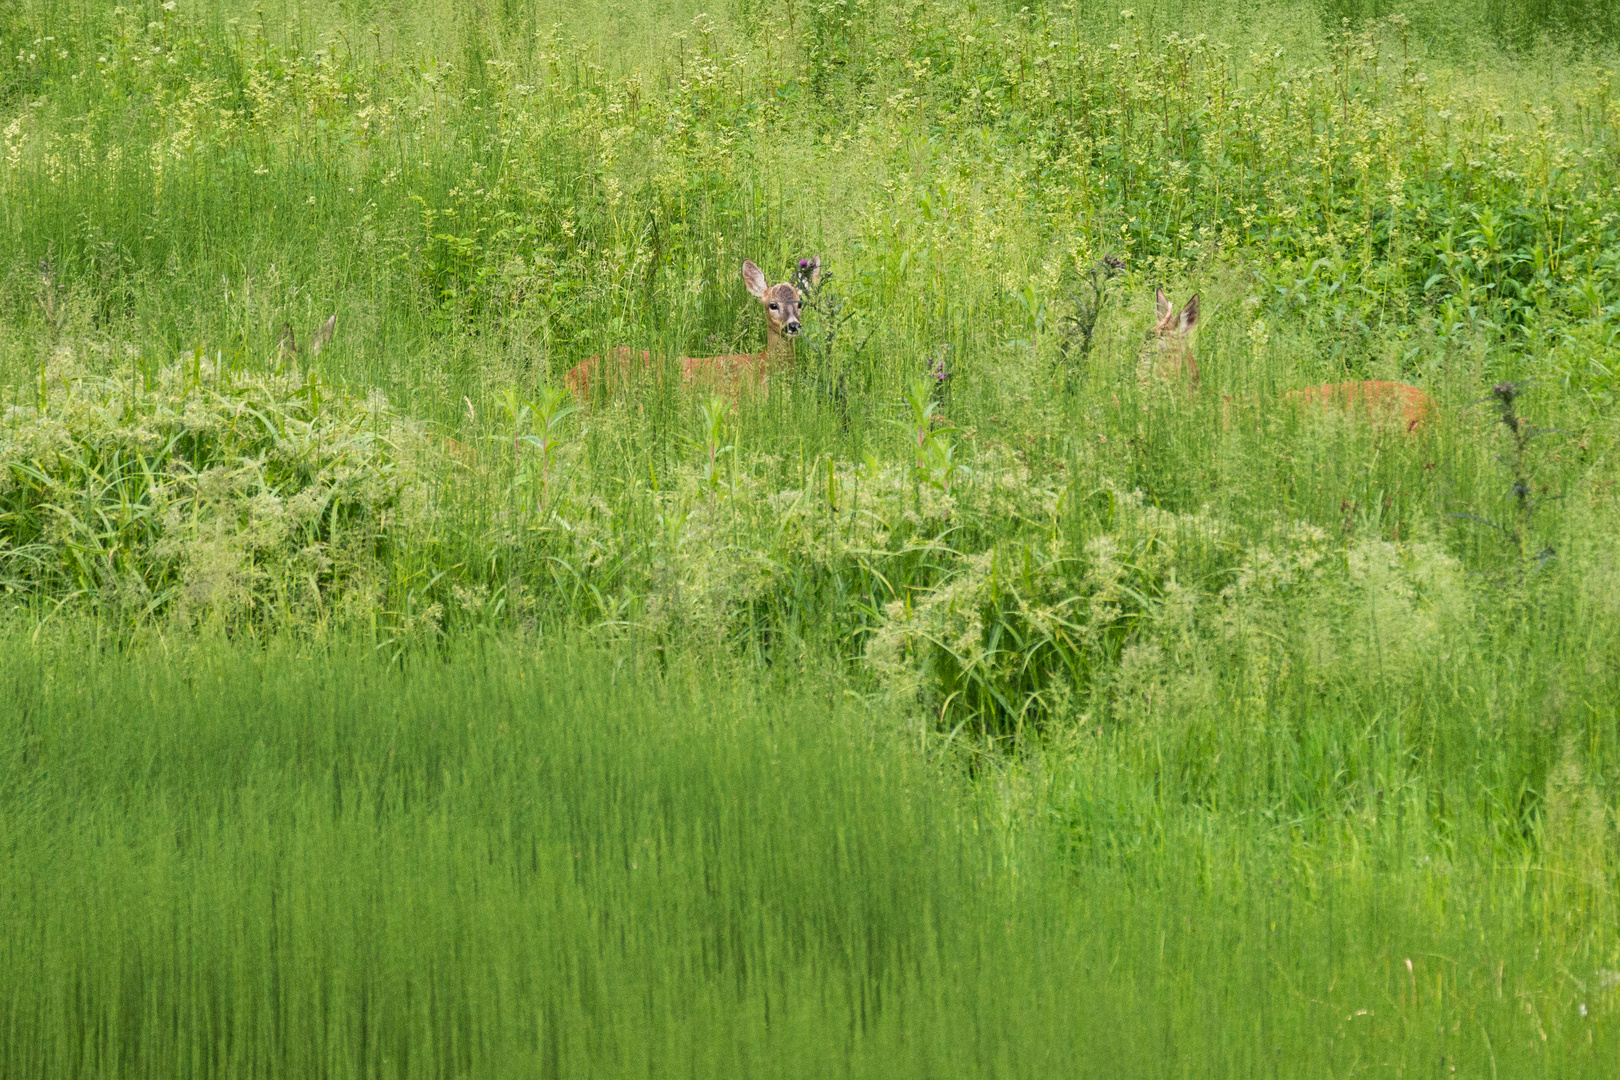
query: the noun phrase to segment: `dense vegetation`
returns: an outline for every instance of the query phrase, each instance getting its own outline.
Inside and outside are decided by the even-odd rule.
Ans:
[[[0,1075],[1083,1075],[1610,1074],[1620,973],[1620,489],[1620,102],[1613,90],[1616,14],[1551,3],[1277,4],[1245,13],[1149,3],[1130,10],[869,0],[725,8],[441,4],[0,3],[0,465],[0,827],[8,840],[0,870]],[[745,257],[781,281],[809,254],[823,259],[794,366],[736,402],[654,377],[610,381],[575,403],[562,373],[621,344],[666,360],[762,348],[762,316],[737,273]],[[1351,378],[1419,384],[1438,406],[1420,429],[1289,404],[1286,391]],[[1201,296],[1197,387],[1159,377],[1143,347],[1156,287]]]

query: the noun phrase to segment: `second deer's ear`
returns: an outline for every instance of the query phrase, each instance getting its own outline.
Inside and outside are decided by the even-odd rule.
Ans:
[[[336,312],[314,333],[310,347],[311,356],[316,355],[332,340],[335,333],[337,319]]]
[[[818,287],[821,275],[821,263],[819,255],[809,258],[809,280],[812,288]]]
[[[1157,317],[1161,323],[1168,319],[1172,310],[1172,306],[1168,298],[1162,289],[1157,289],[1155,296]]]
[[[745,260],[742,265],[742,274],[749,292],[757,298],[764,301],[768,286],[763,272],[750,260]]]
[[[1191,330],[1199,319],[1200,301],[1199,294],[1195,293],[1190,297],[1181,310],[1178,318],[1180,331],[1185,333]]]

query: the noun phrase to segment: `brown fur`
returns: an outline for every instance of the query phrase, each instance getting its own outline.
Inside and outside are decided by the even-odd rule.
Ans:
[[[469,468],[474,467],[478,464],[478,454],[476,449],[448,436],[441,436],[442,446],[447,456],[461,465]]]
[[[1290,391],[1283,395],[1286,401],[1325,408],[1358,408],[1375,417],[1399,418],[1407,432],[1414,431],[1432,419],[1436,411],[1432,398],[1420,388],[1385,380],[1327,384]]]

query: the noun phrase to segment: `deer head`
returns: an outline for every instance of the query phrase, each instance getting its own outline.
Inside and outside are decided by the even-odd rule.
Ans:
[[[1155,292],[1157,322],[1149,333],[1145,349],[1152,355],[1154,372],[1162,379],[1176,380],[1185,376],[1191,388],[1197,388],[1200,373],[1192,352],[1189,337],[1199,318],[1200,294],[1193,294],[1178,312],[1161,288]]]
[[[337,318],[335,313],[312,333],[308,351],[311,356],[318,355],[324,347],[330,343],[335,333]],[[284,361],[300,354],[302,350],[298,344],[291,323],[283,323],[279,343],[279,353]]]
[[[764,306],[767,322],[767,354],[773,354],[784,348],[791,354],[792,341],[802,330],[800,319],[801,301],[799,290],[792,284],[785,282],[770,286],[762,271],[750,260],[745,260],[742,265],[743,278],[748,289]],[[805,279],[813,283],[819,280],[819,257],[807,262]],[[809,270],[809,262],[814,264],[813,270]]]

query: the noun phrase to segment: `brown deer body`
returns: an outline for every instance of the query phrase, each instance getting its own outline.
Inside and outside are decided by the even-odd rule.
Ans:
[[[765,388],[772,371],[792,369],[795,339],[801,331],[800,315],[801,301],[799,290],[790,282],[769,285],[762,271],[751,261],[744,260],[741,271],[749,292],[758,299],[765,310],[767,329],[767,348],[759,354],[731,354],[708,357],[683,357],[680,361],[683,382],[705,386],[735,399],[746,389]],[[578,399],[588,400],[592,382],[600,378],[605,365],[616,370],[618,376],[626,379],[654,367],[651,353],[618,346],[604,355],[592,356],[567,372],[564,383]],[[804,282],[813,287],[820,277],[819,256],[802,263]]]
[[[1386,380],[1368,380],[1326,384],[1288,391],[1283,394],[1284,402],[1327,409],[1357,410],[1374,419],[1398,419],[1408,432],[1415,431],[1433,418],[1437,411],[1433,399],[1418,387]],[[1178,312],[1161,289],[1155,293],[1157,320],[1142,351],[1144,359],[1159,378],[1174,382],[1184,382],[1195,391],[1201,374],[1191,349],[1189,334],[1199,319],[1200,297],[1195,292]],[[1232,399],[1224,398],[1223,405],[1229,407]]]
[[[1328,409],[1360,410],[1375,418],[1398,419],[1408,432],[1415,431],[1431,419],[1436,411],[1432,398],[1420,388],[1387,380],[1374,380],[1327,384],[1289,391],[1284,394],[1284,399],[1291,402]]]

